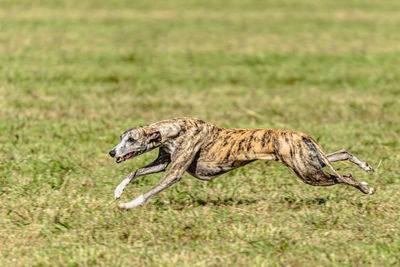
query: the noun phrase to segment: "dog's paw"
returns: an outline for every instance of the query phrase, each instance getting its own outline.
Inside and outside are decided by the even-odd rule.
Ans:
[[[117,208],[120,210],[126,210],[127,208],[125,203],[121,203],[117,205]]]
[[[368,189],[368,192],[364,192],[367,194],[371,194],[370,195],[374,194],[376,190],[372,187],[369,187],[367,182],[363,181],[360,183]]]
[[[122,203],[118,204],[117,208],[121,210],[126,210],[134,208],[142,205],[145,204],[146,200],[144,199],[143,195],[140,195],[139,197],[132,201],[127,203]]]
[[[375,193],[376,192],[375,188],[371,187],[369,187],[369,194],[371,195]]]
[[[116,188],[114,192],[115,199],[119,199],[123,192],[126,186],[130,182],[128,178],[127,178],[123,180]]]
[[[369,165],[369,164],[365,162],[362,167],[366,172],[371,172],[372,173],[376,171],[370,166]]]
[[[125,186],[122,186],[121,184],[119,185],[118,185],[114,192],[114,194],[115,200],[119,199],[122,194],[124,190]]]

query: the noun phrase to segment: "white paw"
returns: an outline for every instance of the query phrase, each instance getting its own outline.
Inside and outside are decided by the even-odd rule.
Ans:
[[[374,194],[375,193],[375,189],[372,187],[369,188],[369,193],[367,194]]]
[[[369,172],[375,172],[375,170],[371,167],[367,164],[369,163],[363,163],[361,167],[366,171]]]
[[[141,196],[140,196],[134,200],[130,202],[126,203],[120,203],[117,207],[120,209],[124,210],[131,209],[135,207],[143,205],[146,202],[142,194]]]
[[[114,192],[115,199],[121,198],[120,197],[122,194],[127,184],[129,184],[130,181],[129,178],[127,178],[123,180],[116,188]]]
[[[368,194],[374,194],[375,193],[375,189],[372,187],[368,187]],[[368,183],[366,181],[362,181],[361,184],[361,185],[366,186],[368,186]]]
[[[123,210],[127,209],[127,208],[125,203],[121,203],[117,205],[117,208]]]

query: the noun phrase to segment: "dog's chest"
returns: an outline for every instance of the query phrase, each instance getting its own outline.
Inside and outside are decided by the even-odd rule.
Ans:
[[[205,180],[209,180],[217,177],[238,167],[239,166],[223,166],[217,165],[213,162],[205,162],[197,161],[195,160],[189,167],[187,170],[188,173],[197,178]]]
[[[168,154],[173,155],[175,151],[175,147],[176,145],[174,141],[172,139],[171,141],[167,142],[163,148]]]

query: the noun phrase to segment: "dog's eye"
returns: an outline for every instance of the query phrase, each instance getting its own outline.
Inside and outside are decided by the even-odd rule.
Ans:
[[[128,137],[128,142],[132,142],[132,144],[135,140],[131,137],[129,139]]]

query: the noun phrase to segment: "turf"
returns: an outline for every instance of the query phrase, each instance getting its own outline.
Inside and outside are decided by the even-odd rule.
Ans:
[[[152,1],[2,0],[0,4],[0,147],[0,266],[127,266],[131,265],[182,266],[349,266],[357,265],[390,266],[400,264],[400,193],[400,144],[400,74],[399,70],[400,42],[400,4],[397,0],[255,1]],[[345,147],[377,170],[369,175],[351,163],[334,163],[339,171],[367,181],[377,189],[376,195],[367,196],[348,186],[314,187],[304,184],[284,166],[274,162],[255,162],[209,182],[199,181],[186,174],[180,183],[154,197],[146,206],[126,212],[117,211],[112,192],[127,173],[151,161],[157,155],[154,151],[117,166],[107,154],[125,128],[180,116],[193,116],[226,127],[290,129],[309,133],[330,153]],[[121,201],[132,200],[160,179],[161,173],[137,179],[123,194]]]

